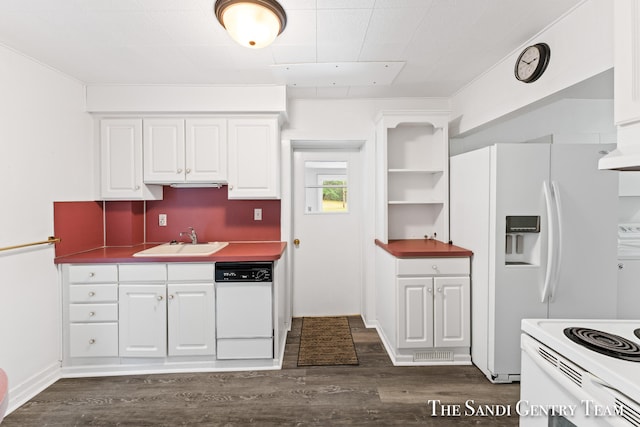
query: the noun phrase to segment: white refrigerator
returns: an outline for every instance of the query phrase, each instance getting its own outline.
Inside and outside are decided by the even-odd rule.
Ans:
[[[618,176],[614,171],[598,170],[598,161],[613,145],[585,144],[507,143],[498,144],[450,157],[450,236],[453,244],[472,250],[472,361],[493,382],[512,382],[520,379],[520,325],[523,318],[616,318]]]

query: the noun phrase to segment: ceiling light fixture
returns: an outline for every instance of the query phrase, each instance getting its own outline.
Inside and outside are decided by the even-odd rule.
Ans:
[[[287,21],[286,14],[281,5],[275,0],[217,0],[214,7],[214,11],[218,20],[236,42],[243,46],[251,48],[262,48],[270,45],[284,29]]]

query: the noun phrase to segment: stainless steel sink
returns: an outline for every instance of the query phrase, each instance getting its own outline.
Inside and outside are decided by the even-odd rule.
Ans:
[[[165,256],[169,257],[174,256],[207,256],[212,254],[227,246],[229,242],[210,242],[208,243],[193,244],[185,243],[179,243],[177,244],[167,243],[143,250],[133,254],[134,257],[152,257]]]

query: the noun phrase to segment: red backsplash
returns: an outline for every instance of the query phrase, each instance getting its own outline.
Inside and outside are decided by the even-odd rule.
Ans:
[[[146,212],[146,242],[165,242],[173,240],[180,240],[179,232],[188,231],[188,227],[195,227],[200,242],[215,241],[280,241],[280,212],[281,204],[279,200],[228,200],[227,186],[220,188],[164,188],[164,196],[162,201],[148,201]],[[159,227],[158,222],[158,214],[167,214],[167,227]],[[262,208],[262,221],[253,220],[255,208]],[[188,237],[183,237],[182,241],[189,241]]]
[[[144,201],[110,201],[105,203],[105,214],[106,246],[129,246],[144,243]]]
[[[190,226],[196,230],[200,242],[217,241],[280,241],[280,214],[281,204],[279,200],[227,200],[227,186],[220,188],[164,188],[164,199],[160,201],[146,201],[146,211],[144,201],[69,202],[54,202],[54,231],[56,236],[61,238],[61,242],[56,244],[56,258],[105,246],[131,246],[145,242],[158,243],[174,240],[190,241],[187,237],[180,238],[180,231],[187,231]],[[161,213],[167,215],[167,227],[158,226],[158,217]],[[262,221],[253,221],[255,208],[262,208]]]
[[[102,202],[54,202],[54,235],[62,240],[55,245],[55,255],[59,257],[84,251],[104,246],[103,219],[103,213]]]

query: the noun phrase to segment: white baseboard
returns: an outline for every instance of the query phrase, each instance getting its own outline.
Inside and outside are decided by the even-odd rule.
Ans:
[[[59,362],[56,362],[41,371],[33,375],[25,381],[23,383],[12,386],[11,381],[9,384],[9,403],[6,416],[27,402],[38,394],[61,378],[61,367]]]

